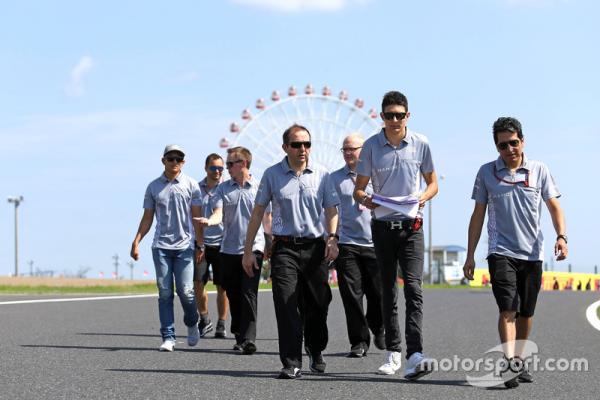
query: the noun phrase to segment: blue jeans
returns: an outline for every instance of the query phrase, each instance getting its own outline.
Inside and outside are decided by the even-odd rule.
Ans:
[[[175,279],[176,290],[182,306],[184,316],[183,320],[185,325],[189,327],[193,326],[198,323],[199,316],[196,303],[193,284],[193,277],[194,269],[193,265],[194,249],[190,248],[182,250],[173,250],[153,248],[152,251],[155,267],[157,284],[159,295],[158,301],[159,317],[161,326],[160,330],[163,340],[171,339],[175,340],[174,318],[173,299],[174,301],[173,276]]]

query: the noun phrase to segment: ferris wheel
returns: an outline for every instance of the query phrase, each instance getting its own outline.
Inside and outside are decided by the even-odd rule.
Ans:
[[[348,100],[348,93],[343,89],[337,97],[332,95],[331,88],[324,86],[320,95],[315,93],[312,85],[305,86],[304,94],[299,94],[293,85],[287,90],[288,98],[281,98],[279,91],[273,91],[271,97],[272,103],[268,104],[261,97],[257,100],[255,106],[257,110],[253,115],[249,108],[242,111],[242,124],[234,122],[230,125],[230,135],[221,139],[218,145],[223,149],[239,146],[246,147],[251,151],[253,160],[251,169],[254,176],[260,179],[265,169],[280,161],[286,155],[281,148],[283,131],[295,123],[305,126],[311,133],[312,148],[310,157],[312,162],[330,172],[344,166],[343,158],[339,150],[345,137],[351,133],[359,133],[366,138],[377,132],[380,128],[377,111],[372,107],[367,113],[364,109],[364,101],[358,97],[353,103]]]

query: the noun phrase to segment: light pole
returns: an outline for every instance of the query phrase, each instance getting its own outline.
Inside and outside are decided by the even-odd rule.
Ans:
[[[432,205],[433,199],[429,199],[428,218],[428,260],[429,284],[433,284],[433,252],[432,231],[433,227],[432,216],[433,214],[432,209]],[[445,175],[440,175],[439,180],[441,181],[445,179]],[[438,266],[438,277],[439,275],[439,264]]]
[[[7,202],[14,204],[15,215],[14,219],[15,253],[15,277],[18,277],[19,273],[18,262],[18,208],[20,204],[24,199],[23,196],[15,196],[11,197],[8,197]]]
[[[130,280],[133,280],[133,276],[134,264],[132,261],[130,261],[126,264],[130,267]]]
[[[120,255],[116,254],[112,257],[114,261],[114,263],[113,264],[115,268],[115,279],[119,279],[118,271],[119,265],[119,256]]]

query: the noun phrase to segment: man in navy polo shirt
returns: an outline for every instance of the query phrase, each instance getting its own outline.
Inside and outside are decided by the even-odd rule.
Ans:
[[[132,245],[130,255],[135,260],[139,260],[139,243],[151,228],[155,215],[157,220],[152,250],[159,296],[158,300],[160,327],[163,343],[158,350],[165,351],[173,351],[176,342],[173,303],[174,297],[173,280],[183,309],[184,316],[183,320],[188,329],[187,341],[189,346],[195,346],[199,339],[198,321],[199,317],[195,298],[193,280],[193,258],[200,259],[202,255],[200,250],[195,251],[195,240],[202,241],[202,229],[199,223],[192,219],[201,217],[201,195],[197,182],[180,171],[185,162],[185,152],[179,145],[167,145],[164,150],[162,161],[164,168],[163,174],[148,185],[144,199],[144,212],[137,232]]]
[[[401,268],[404,285],[404,294],[406,306],[405,324],[406,356],[405,378],[413,380],[431,372],[431,364],[423,357],[422,311],[423,307],[422,284],[424,253],[424,244],[421,219],[413,219],[399,212],[395,212],[377,217],[373,212],[372,232],[377,261],[381,271],[386,348],[387,352],[384,364],[378,370],[379,374],[393,375],[401,366],[401,340],[397,309],[398,290],[397,285],[397,265]],[[429,144],[427,138],[408,129],[406,125],[410,115],[406,98],[401,92],[392,91],[384,94],[381,116],[384,122],[384,128],[364,143],[357,168],[357,179],[354,194],[355,200],[373,210],[377,207],[372,198],[365,190],[370,180],[375,194],[387,197],[410,196],[418,197],[421,208],[437,193],[438,187]],[[421,190],[421,178],[426,182],[425,191]]]
[[[339,244],[339,255],[335,263],[338,276],[338,282],[346,316],[347,330],[351,347],[348,357],[357,358],[366,356],[371,340],[369,329],[373,332],[375,346],[380,349],[385,349],[385,341],[382,311],[381,275],[376,259],[371,232],[371,219],[370,210],[352,198],[356,180],[356,167],[364,140],[359,134],[352,134],[344,139],[341,150],[346,165],[329,175],[329,183],[337,193],[340,200],[338,208],[339,222],[338,226]],[[365,315],[362,299],[366,297],[367,303],[367,310]],[[369,184],[368,192],[372,194],[372,189]]]
[[[271,275],[273,286],[273,297],[277,321],[280,359],[283,366],[278,378],[285,379],[301,378],[303,335],[311,372],[324,373],[326,366],[322,353],[328,343],[327,315],[332,293],[328,284],[328,263],[336,258],[338,253],[336,229],[338,197],[336,192],[327,189],[327,172],[315,166],[309,157],[311,150],[311,135],[304,126],[293,125],[283,133],[283,149],[287,156],[282,161],[268,168],[263,175],[258,191],[254,208],[247,233],[242,264],[250,276],[259,268],[253,253],[253,244],[266,207],[270,202],[272,206],[272,224],[273,242],[271,260]],[[325,227],[321,223],[324,212]],[[326,230],[330,235],[324,240]]]
[[[565,218],[558,199],[560,193],[547,166],[539,161],[529,160],[523,152],[525,143],[521,123],[515,118],[501,117],[493,124],[493,137],[499,156],[496,160],[483,165],[477,174],[472,195],[475,205],[469,224],[467,257],[463,268],[466,279],[473,280],[475,264],[474,254],[480,237],[487,208],[488,212],[488,262],[493,292],[500,312],[498,326],[500,338],[508,365],[519,368],[516,376],[504,382],[507,387],[516,387],[520,382],[532,382],[533,378],[521,358],[523,350],[522,346],[530,334],[534,312],[541,283],[544,255],[541,225],[542,203],[546,203],[557,235],[553,250],[557,260],[564,260],[568,254]]]

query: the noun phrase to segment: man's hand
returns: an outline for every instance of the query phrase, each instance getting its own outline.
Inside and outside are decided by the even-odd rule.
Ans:
[[[334,237],[329,237],[326,243],[325,250],[325,257],[327,261],[334,261],[337,257],[339,253],[339,249],[337,243],[337,239]]]
[[[568,247],[566,242],[561,238],[559,238],[556,242],[554,248],[554,253],[556,257],[556,260],[559,261],[566,259],[568,254]]]
[[[139,253],[138,244],[134,242],[131,247],[130,256],[136,261],[138,261],[139,257]]]
[[[372,200],[372,196],[367,196],[362,204],[369,209],[373,210],[374,209],[380,206],[380,205],[373,202]]]
[[[464,277],[469,280],[474,280],[474,276],[475,262],[473,258],[467,258],[463,267],[463,269]]]
[[[209,226],[209,222],[208,218],[202,217],[201,217],[196,220],[200,223],[200,225],[204,227],[208,227]]]
[[[201,249],[196,249],[195,252],[195,260],[196,264],[200,264],[202,261],[204,257],[204,253],[206,253]]]
[[[425,208],[424,207],[425,205],[428,200],[422,195],[421,195],[418,201],[419,201],[419,209]]]
[[[254,269],[258,270],[259,268],[256,259],[255,255],[251,252],[250,253],[244,252],[244,254],[242,260],[242,265],[245,272],[247,276],[252,277],[254,276]]]

